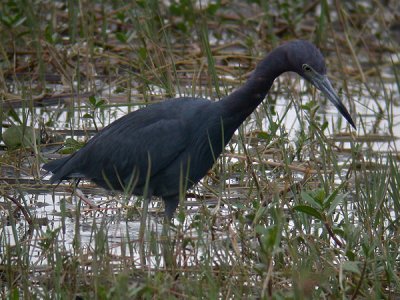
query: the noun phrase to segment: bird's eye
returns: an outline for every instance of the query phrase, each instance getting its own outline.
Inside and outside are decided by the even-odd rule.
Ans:
[[[303,64],[302,67],[304,71],[309,72],[312,70],[310,66],[306,64]]]

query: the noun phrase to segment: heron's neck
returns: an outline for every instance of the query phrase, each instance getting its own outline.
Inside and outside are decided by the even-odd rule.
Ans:
[[[239,123],[238,126],[248,117],[263,100],[270,89],[275,79],[284,72],[288,71],[287,66],[288,65],[286,51],[276,51],[280,48],[277,48],[268,55],[259,63],[251,76],[244,85],[220,101],[220,103],[223,107],[223,111],[227,113],[228,118]]]

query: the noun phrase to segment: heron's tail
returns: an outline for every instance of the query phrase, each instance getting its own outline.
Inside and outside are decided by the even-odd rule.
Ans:
[[[65,164],[70,158],[70,156],[67,156],[67,157],[59,159],[53,160],[47,163],[42,166],[43,169],[52,173],[54,173],[53,174],[50,180],[51,183],[58,182],[59,182],[64,179],[63,178],[62,174],[57,174],[58,172]]]
[[[53,173],[56,173],[58,169],[64,165],[69,159],[71,157],[68,157],[70,156],[59,159],[53,160],[43,165],[42,168]]]

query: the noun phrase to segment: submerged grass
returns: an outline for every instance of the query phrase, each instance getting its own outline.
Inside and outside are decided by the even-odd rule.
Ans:
[[[291,1],[171,1],[168,5],[153,1],[135,1],[126,5],[124,1],[48,2],[37,1],[28,7],[26,1],[12,0],[0,4],[1,115],[3,132],[12,125],[40,127],[40,144],[35,137],[30,148],[10,150],[2,146],[0,184],[0,294],[2,298],[77,298],[92,299],[161,298],[250,298],[277,299],[342,298],[395,299],[400,297],[399,248],[400,177],[396,134],[399,126],[397,57],[399,53],[395,17],[396,1],[387,1],[385,5],[370,0],[359,3]],[[138,236],[138,222],[143,212],[139,201],[131,201],[127,195],[106,195],[88,182],[81,185],[83,193],[91,195],[97,207],[83,205],[82,196],[67,184],[54,188],[41,179],[40,162],[59,156],[48,152],[60,146],[60,136],[86,140],[95,132],[123,114],[153,102],[180,95],[220,98],[241,84],[264,53],[282,42],[294,38],[314,40],[326,55],[329,71],[345,103],[350,103],[353,115],[357,114],[358,133],[346,131],[344,122],[329,114],[318,114],[326,105],[297,79],[286,76],[277,80],[267,99],[245,123],[206,178],[184,197],[168,237],[163,233],[157,200],[149,209],[143,240]]]

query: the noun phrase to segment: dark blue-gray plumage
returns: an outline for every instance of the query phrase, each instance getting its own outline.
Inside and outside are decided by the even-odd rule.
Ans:
[[[47,163],[42,168],[52,172],[51,182],[59,182],[66,179],[77,178],[87,178],[106,189],[123,190],[130,185],[133,194],[162,197],[165,203],[167,218],[172,217],[179,203],[179,196],[203,177],[212,166],[236,130],[264,99],[275,78],[287,71],[294,71],[324,93],[351,125],[355,128],[354,122],[332,87],[327,77],[324,59],[319,50],[310,42],[297,40],[289,42],[275,49],[260,62],[251,76],[243,86],[221,100],[216,102],[197,98],[178,98],[151,105],[128,114],[109,125],[96,135],[81,149],[70,156]]]

